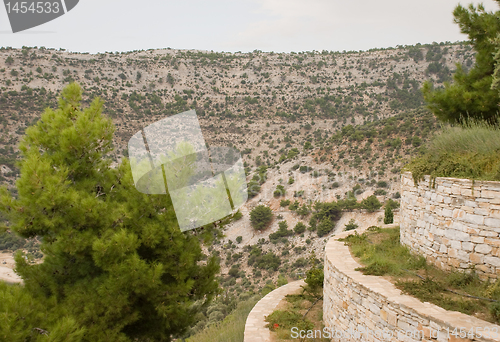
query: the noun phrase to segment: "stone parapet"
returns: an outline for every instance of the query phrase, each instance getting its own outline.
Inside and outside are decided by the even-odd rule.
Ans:
[[[325,257],[323,304],[323,321],[325,328],[333,337],[332,341],[348,342],[353,341],[403,341],[407,342],[422,341],[456,342],[477,341],[500,341],[500,326],[489,323],[474,317],[457,312],[448,311],[429,303],[422,303],[418,299],[405,295],[390,282],[380,277],[365,275],[355,269],[361,266],[353,259],[347,246],[336,240],[353,232],[349,231],[340,234],[330,239],[326,246]]]
[[[427,261],[444,270],[468,270],[473,267],[481,279],[495,280],[500,273],[500,182],[484,181],[474,181],[466,179],[449,178],[439,177],[434,180],[427,176],[415,186],[411,172],[402,173],[401,184],[401,204],[400,215],[401,243],[409,247],[412,251],[425,257]]]

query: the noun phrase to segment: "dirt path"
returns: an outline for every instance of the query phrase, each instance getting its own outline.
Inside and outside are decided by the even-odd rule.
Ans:
[[[15,262],[13,257],[11,253],[0,253],[0,280],[5,281],[11,283],[18,283],[22,282],[22,280],[19,275],[16,274],[13,270],[15,266]]]

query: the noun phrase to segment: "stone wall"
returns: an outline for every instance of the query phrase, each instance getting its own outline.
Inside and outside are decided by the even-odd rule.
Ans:
[[[407,342],[420,341],[458,342],[475,341],[500,341],[500,326],[495,325],[461,313],[448,311],[429,303],[422,303],[417,299],[403,294],[390,282],[380,277],[365,275],[354,269],[361,266],[351,257],[348,247],[342,242],[337,241],[337,238],[344,237],[352,232],[344,232],[330,239],[325,248],[325,271],[323,301],[323,321],[325,328],[322,332],[324,337],[335,337],[331,340],[344,342],[357,341],[403,341]],[[326,336],[325,331],[331,336]]]
[[[425,257],[428,261],[445,270],[458,269],[464,270],[473,266],[480,277],[484,280],[488,279],[493,280],[497,278],[500,273],[500,182],[478,181],[472,181],[467,179],[445,178],[438,177],[432,183],[428,175],[416,188],[411,173],[407,172],[402,175],[401,204],[400,215],[401,243],[408,246],[412,251]]]

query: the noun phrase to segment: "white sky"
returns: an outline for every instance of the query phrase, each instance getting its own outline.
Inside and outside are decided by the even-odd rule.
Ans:
[[[128,0],[80,0],[79,4],[65,15],[50,22],[23,32],[12,34],[5,7],[0,6],[0,46],[42,46],[54,48],[64,48],[70,51],[86,52],[125,51],[155,48],[194,49],[237,52],[246,52],[256,50],[281,52],[323,50],[364,50],[375,48],[449,41],[467,40],[453,21],[452,11],[459,2],[455,0],[233,0],[134,1]],[[483,1],[487,10],[494,11],[500,9],[493,0]]]

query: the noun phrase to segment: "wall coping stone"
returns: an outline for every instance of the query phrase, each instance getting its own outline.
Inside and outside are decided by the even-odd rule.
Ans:
[[[244,333],[244,342],[269,342],[271,339],[271,333],[269,329],[265,327],[268,323],[265,321],[265,317],[271,314],[286,295],[296,292],[299,289],[307,284],[302,279],[297,281],[291,282],[272,291],[258,301],[249,314],[246,321]]]

